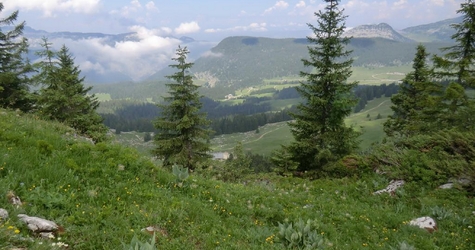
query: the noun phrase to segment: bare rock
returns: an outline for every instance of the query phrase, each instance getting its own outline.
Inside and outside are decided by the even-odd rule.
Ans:
[[[444,184],[438,187],[440,189],[449,189],[453,188],[454,184],[455,183],[448,183]]]
[[[8,201],[12,204],[18,207],[23,205],[23,204],[19,196],[15,195],[16,194],[12,191],[8,191],[7,196]]]
[[[438,229],[437,226],[436,222],[433,218],[429,217],[422,217],[411,220],[408,225],[417,226],[420,228],[425,229],[429,232],[431,233],[437,230]]]
[[[385,193],[394,194],[396,190],[405,184],[405,181],[403,180],[392,180],[386,188],[384,189],[379,190],[373,193],[373,195],[375,195]]]
[[[118,171],[124,171],[125,170],[125,166],[123,164],[119,164],[118,167]]]
[[[469,186],[472,182],[473,181],[469,178],[467,177],[463,177],[458,179],[453,179],[449,180],[449,182],[440,186],[439,185],[439,189],[449,189],[453,188],[455,184],[457,184],[461,186]]]
[[[158,226],[148,226],[148,227],[141,229],[141,231],[151,235],[158,233],[164,237],[168,237],[168,233],[166,229],[161,228]]]
[[[8,219],[9,216],[8,211],[2,208],[0,208],[0,221],[3,221],[1,220],[6,221],[4,220]]]
[[[21,221],[27,224],[28,227],[31,231],[36,232],[52,232],[58,230],[58,225],[54,222],[44,219],[37,217],[31,217],[24,214],[19,214],[18,216]]]
[[[40,232],[39,235],[41,238],[48,239],[54,239],[55,237],[53,233],[51,232]]]

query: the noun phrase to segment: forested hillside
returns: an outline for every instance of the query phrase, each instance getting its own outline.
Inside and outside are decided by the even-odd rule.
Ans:
[[[292,110],[296,109],[292,106],[279,110],[275,110],[270,103],[282,100],[291,100],[291,103],[297,103],[301,100],[295,88],[291,87],[280,90],[270,89],[265,89],[262,91],[252,91],[250,96],[242,97],[243,102],[239,104],[227,105],[222,103],[205,97],[200,100],[203,104],[202,112],[206,113],[211,120],[211,127],[214,132],[213,136],[224,134],[253,131],[266,124],[292,120],[288,113]],[[146,132],[154,132],[153,120],[159,115],[160,111],[158,107],[152,103],[141,103],[109,101],[103,104],[102,111],[111,110],[100,114],[104,119],[104,124],[111,128],[116,130],[116,133],[133,131]],[[399,88],[397,84],[394,83],[389,85],[384,84],[371,86],[363,85],[359,86],[354,90],[354,94],[359,100],[354,111],[356,113],[363,109],[368,101],[385,96],[389,97],[397,92]],[[260,97],[254,97],[264,92],[271,95]],[[125,103],[126,107],[121,105]]]
[[[126,82],[113,91],[92,93],[93,86],[87,86],[73,55],[65,44],[57,51],[47,37],[43,39],[34,64],[27,59],[29,42],[23,35],[25,22],[16,23],[17,11],[0,20],[0,26],[14,25],[13,29],[0,32],[0,194],[0,249],[349,249],[475,249],[474,229],[475,165],[475,3],[471,0],[461,4],[457,13],[463,16],[462,21],[451,26],[455,31],[451,43],[400,43],[383,39],[353,39],[344,36],[346,15],[338,0],[327,0],[322,11],[314,13],[317,23],[308,25],[313,34],[306,39],[278,39],[247,37],[230,37],[220,44],[201,61],[191,62],[189,48],[178,45],[166,81],[150,81],[129,89]],[[356,65],[368,68],[407,64],[404,73],[397,70],[369,73],[375,85],[359,85],[354,76]],[[122,136],[132,138],[134,145],[115,140]],[[136,151],[146,143],[148,152]],[[221,98],[211,98],[202,93],[212,93]]]
[[[403,34],[408,37],[423,42],[435,41],[452,42],[452,35],[456,32],[451,25],[453,24],[460,23],[464,20],[462,16],[456,18],[448,19],[433,23],[415,26],[406,28],[402,30]]]
[[[213,84],[209,84],[209,78],[204,78],[207,87],[236,85],[241,88],[258,84],[264,79],[298,76],[300,71],[308,70],[301,64],[301,59],[307,57],[307,39],[278,39],[251,37],[230,37],[225,39],[212,49],[210,54],[195,61],[193,72],[197,77],[204,73],[213,78]],[[400,42],[379,38],[354,38],[348,45],[348,49],[353,51],[352,56],[355,60],[353,66],[373,67],[398,66],[410,63],[413,58],[415,43]],[[430,53],[436,54],[440,53],[439,48],[449,45],[451,43],[433,42],[424,44]]]

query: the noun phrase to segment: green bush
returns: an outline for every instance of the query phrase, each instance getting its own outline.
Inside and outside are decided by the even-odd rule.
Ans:
[[[350,176],[356,176],[370,172],[372,169],[368,165],[365,159],[358,155],[349,155],[334,163],[330,163],[324,166],[321,174],[332,177],[336,178],[340,178]]]
[[[301,218],[295,223],[279,223],[279,231],[276,238],[276,241],[281,243],[288,249],[323,249],[325,241],[323,237],[319,234],[315,228],[315,222],[310,219],[305,223]]]
[[[157,249],[155,245],[155,233],[152,238],[150,243],[148,242],[143,242],[138,239],[135,234],[131,241],[128,245],[124,244],[123,245],[123,249],[126,250],[153,250]]]
[[[416,135],[406,138],[399,138],[379,145],[367,156],[369,165],[379,169],[387,173],[391,178],[417,182],[424,185],[434,187],[447,182],[451,179],[461,179],[461,178],[474,180],[475,140],[475,133],[471,132],[460,132],[447,130],[431,134]]]
[[[176,178],[176,184],[181,187],[186,179],[189,177],[189,172],[188,168],[184,168],[183,166],[174,164],[172,167],[172,172],[173,174]]]

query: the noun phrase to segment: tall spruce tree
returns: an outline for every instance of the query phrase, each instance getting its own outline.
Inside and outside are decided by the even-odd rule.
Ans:
[[[475,130],[475,100],[467,95],[465,89],[475,87],[475,69],[474,65],[475,61],[475,4],[473,0],[469,0],[461,4],[457,13],[462,14],[462,22],[451,25],[456,30],[452,38],[456,42],[453,46],[442,48],[442,52],[446,52],[442,57],[438,56],[433,56],[435,75],[442,80],[449,80],[449,84],[445,91],[441,105],[440,119],[439,124],[441,128],[448,129],[458,129],[462,131]]]
[[[26,74],[32,71],[30,65],[26,57],[28,46],[27,39],[22,36],[25,23],[25,21],[13,27],[14,28],[7,32],[3,32],[0,28],[0,107],[6,108],[17,109],[27,111],[31,109],[33,104],[33,101],[29,91],[29,80]],[[14,24],[18,17],[18,11],[15,11],[5,18],[0,19],[0,26],[9,26]],[[4,10],[4,5],[0,1],[0,12]]]
[[[85,87],[83,83],[85,77],[80,77],[80,70],[74,63],[74,59],[70,53],[68,48],[63,45],[59,52],[52,52],[51,45],[45,38],[43,42],[44,51],[38,53],[45,60],[36,65],[39,69],[39,73],[35,79],[42,85],[38,99],[38,108],[41,115],[48,119],[56,120],[65,123],[78,131],[79,133],[87,136],[98,142],[106,139],[107,128],[102,123],[102,119],[96,111],[99,103],[96,97],[88,94],[92,87]]]
[[[198,91],[199,86],[194,84],[191,76],[188,70],[192,67],[193,63],[186,62],[188,51],[187,47],[181,48],[180,45],[176,51],[176,58],[171,58],[178,63],[169,66],[178,70],[173,75],[167,76],[176,82],[167,84],[169,96],[164,97],[164,104],[158,105],[161,110],[161,114],[156,120],[154,124],[158,131],[154,139],[156,146],[153,152],[158,158],[163,160],[163,165],[169,167],[174,164],[182,165],[184,167],[193,170],[213,156],[209,155],[210,147],[208,139],[211,132],[208,128],[210,123],[207,119],[205,114],[200,112],[202,105]]]
[[[401,83],[399,92],[391,97],[393,105],[391,108],[394,112],[384,124],[384,130],[388,136],[392,136],[396,135],[407,136],[417,133],[428,132],[436,128],[433,122],[437,121],[437,114],[439,113],[442,90],[442,86],[432,81],[432,76],[431,71],[426,61],[428,56],[425,46],[418,45],[412,67],[413,71],[407,74]]]
[[[449,47],[442,48],[442,51],[448,52],[443,57],[435,56],[433,57],[435,68],[437,69],[436,73],[441,77],[455,78],[456,82],[466,88],[469,87],[475,87],[475,71],[474,67],[475,57],[475,4],[473,0],[469,0],[461,4],[461,8],[456,12],[462,15],[463,19],[461,23],[452,24],[452,27],[456,30],[452,38],[456,44]]]
[[[290,114],[295,120],[289,123],[295,141],[288,146],[284,146],[284,150],[288,150],[292,161],[298,164],[298,170],[302,171],[309,170],[321,170],[329,163],[334,162],[351,153],[357,146],[357,134],[352,128],[345,125],[344,120],[352,111],[357,101],[351,93],[357,82],[346,82],[352,73],[351,69],[352,59],[347,59],[351,52],[345,49],[345,45],[349,43],[349,37],[343,37],[346,17],[338,7],[339,1],[335,0],[324,0],[327,4],[324,12],[320,11],[314,14],[318,17],[317,26],[308,25],[316,37],[307,37],[308,41],[315,46],[308,46],[309,59],[302,59],[304,65],[314,70],[310,72],[300,72],[301,76],[307,78],[297,89],[305,102],[298,105],[298,111]]]

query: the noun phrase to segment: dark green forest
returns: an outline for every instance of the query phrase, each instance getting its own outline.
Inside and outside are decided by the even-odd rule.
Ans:
[[[295,109],[294,107],[278,111],[273,111],[269,101],[275,100],[296,99],[296,102],[300,101],[298,93],[295,88],[285,88],[278,91],[273,90],[273,97],[247,97],[242,104],[228,105],[224,105],[220,102],[204,97],[200,100],[203,104],[201,111],[206,114],[211,121],[211,129],[214,131],[213,136],[243,132],[254,131],[260,127],[267,124],[292,120],[288,113]],[[101,114],[104,120],[104,124],[110,128],[115,129],[116,133],[133,131],[146,132],[154,132],[155,129],[152,123],[153,119],[160,115],[160,110],[155,104],[147,103],[138,103],[136,104],[128,104],[122,107],[117,104],[118,108],[112,113],[105,113]],[[398,92],[399,85],[395,83],[387,85],[385,84],[377,85],[360,85],[353,90],[354,94],[359,100],[355,108],[354,112],[358,112],[366,106],[367,102],[383,96],[389,97]],[[252,93],[261,93],[262,91],[256,91]],[[266,93],[270,89],[265,89]]]

